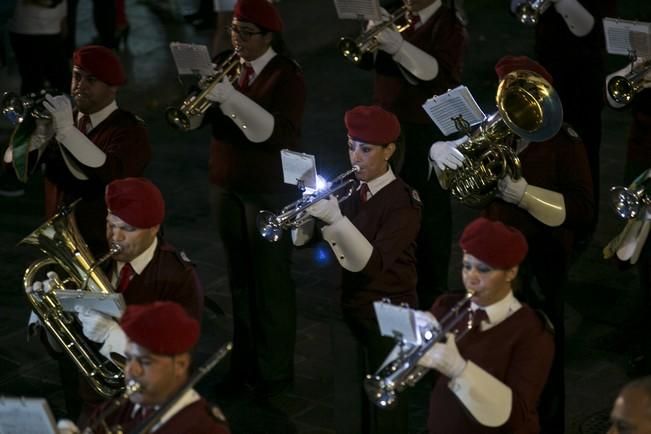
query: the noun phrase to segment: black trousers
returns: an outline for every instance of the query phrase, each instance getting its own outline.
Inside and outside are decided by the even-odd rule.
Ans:
[[[295,289],[291,274],[291,237],[287,234],[274,244],[261,237],[256,226],[256,219],[260,210],[271,210],[275,212],[291,201],[285,194],[247,194],[214,187],[213,202],[219,233],[225,249],[230,290],[232,296],[234,329],[231,374],[273,393],[275,387],[287,385],[293,381],[293,363],[296,334],[296,306]]]

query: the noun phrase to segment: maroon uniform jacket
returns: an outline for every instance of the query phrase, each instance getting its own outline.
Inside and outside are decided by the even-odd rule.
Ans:
[[[420,226],[421,204],[416,193],[398,177],[379,191],[366,202],[361,204],[358,194],[354,194],[347,200],[342,203],[342,214],[346,216],[367,239],[373,247],[373,252],[365,268],[359,272],[342,271],[342,306],[344,310],[358,317],[369,319],[375,318],[372,302],[388,298],[395,304],[405,303],[415,308],[417,302],[416,288],[417,278],[415,253],[416,239]]]
[[[213,106],[206,119],[211,121],[213,137],[210,154],[210,181],[219,186],[241,192],[274,192],[287,187],[283,182],[280,149],[297,149],[305,101],[305,86],[303,76],[299,66],[287,57],[276,54],[269,62],[246,90],[241,92],[268,111],[274,118],[274,127],[271,137],[263,143],[254,143],[248,140],[235,123],[221,112],[218,105]]]
[[[106,154],[107,161],[100,168],[90,168],[78,163],[89,180],[79,180],[70,173],[60,153],[65,152],[72,161],[78,162],[63,146],[52,144],[48,146],[44,159],[46,166],[46,217],[52,217],[58,205],[71,203],[79,198],[83,199],[75,208],[76,221],[82,236],[96,256],[106,250],[106,216],[107,212],[104,200],[105,186],[115,179],[142,176],[145,168],[151,158],[151,150],[146,129],[142,121],[132,114],[122,109],[117,109],[88,133],[88,138]]]
[[[459,20],[455,11],[443,5],[421,26],[414,30],[406,30],[403,34],[404,39],[434,57],[438,63],[439,71],[437,76],[433,80],[426,82],[420,81],[412,76],[414,85],[406,80],[401,69],[388,53],[378,50],[375,62],[376,76],[374,86],[374,99],[377,104],[397,115],[401,122],[408,122],[422,124],[427,124],[432,122],[422,106],[426,99],[444,93],[448,90],[459,85],[461,81],[462,60],[469,38],[464,25]]]
[[[567,125],[558,134],[548,141],[530,144],[519,156],[522,166],[522,174],[529,184],[555,191],[563,195],[566,209],[566,219],[560,227],[550,227],[537,220],[526,211],[513,204],[498,200],[492,201],[484,212],[485,217],[501,221],[518,229],[524,234],[529,244],[529,254],[534,261],[567,261],[571,252],[575,231],[587,227],[592,221],[594,202],[593,204],[592,183],[585,149],[581,141]]]
[[[552,362],[554,351],[553,336],[537,313],[524,304],[520,309],[492,328],[482,331],[477,327],[466,334],[457,344],[461,356],[465,359],[471,361],[508,386],[512,391],[512,408],[509,420],[502,427],[492,428],[483,426],[476,421],[448,387],[449,378],[439,374],[436,380],[431,394],[428,426],[430,434],[487,434],[491,433],[518,434],[537,434],[540,430],[537,412],[538,400],[546,381]],[[458,293],[440,296],[430,310],[436,318],[442,318],[462,298]]]
[[[157,434],[231,434],[226,422],[221,416],[221,412],[215,407],[211,405],[203,398],[183,408],[154,432]],[[129,434],[138,428],[139,424],[143,422],[143,418],[133,417],[133,412],[134,406],[130,401],[123,405],[107,418],[107,425],[111,428],[118,425],[122,427],[125,434]],[[94,434],[100,434],[105,432],[101,429]],[[101,414],[102,408],[94,415]]]

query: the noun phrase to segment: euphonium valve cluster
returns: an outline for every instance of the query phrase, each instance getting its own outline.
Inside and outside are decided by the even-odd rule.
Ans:
[[[625,76],[616,75],[609,79],[607,83],[607,91],[613,100],[618,103],[625,105],[630,103],[635,95],[637,93],[642,90],[646,74],[651,71],[651,59],[637,64],[633,63],[630,64],[630,70]]]

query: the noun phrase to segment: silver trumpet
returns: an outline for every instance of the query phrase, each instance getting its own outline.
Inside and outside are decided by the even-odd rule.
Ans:
[[[623,186],[614,186],[610,188],[610,198],[611,204],[616,214],[622,219],[635,219],[651,205],[651,198],[648,191],[651,186],[651,181],[647,180],[636,187],[634,190]]]
[[[305,212],[307,208],[321,200],[333,195],[341,202],[349,197],[357,186],[357,180],[349,177],[360,170],[359,166],[354,165],[350,170],[341,174],[329,182],[325,188],[304,196],[300,199],[284,207],[279,214],[275,214],[269,211],[261,210],[257,217],[257,227],[262,237],[268,241],[272,242],[276,242],[281,238],[283,230],[299,227],[312,217]]]
[[[44,89],[37,93],[30,93],[29,95],[21,96],[13,92],[4,92],[0,97],[0,112],[11,124],[15,126],[23,122],[27,116],[31,116],[36,119],[51,119],[51,115],[42,105],[48,90]],[[57,91],[49,91],[53,94],[57,94]]]
[[[525,0],[516,6],[514,12],[518,20],[523,24],[530,26],[536,25],[539,19],[540,15],[542,15],[553,2],[550,0]]]
[[[607,84],[607,90],[612,99],[618,103],[626,105],[631,102],[635,94],[642,90],[645,76],[651,69],[651,59],[636,65],[631,63],[630,71],[624,76],[615,76],[610,79]]]
[[[474,292],[467,292],[465,296],[440,320],[439,324],[420,332],[424,342],[419,345],[408,345],[399,340],[400,352],[394,360],[383,366],[373,375],[368,374],[364,382],[364,387],[370,401],[381,408],[389,408],[395,405],[397,398],[397,393],[415,385],[427,372],[428,368],[418,365],[418,361],[438,342],[445,340],[447,333],[453,332],[457,341],[461,339],[473,327],[470,303]],[[468,318],[467,322],[463,324],[464,318]]]

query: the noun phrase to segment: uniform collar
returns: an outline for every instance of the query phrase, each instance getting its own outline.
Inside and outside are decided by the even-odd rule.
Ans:
[[[140,275],[145,268],[153,258],[158,242],[158,238],[156,237],[150,246],[138,256],[130,262],[131,265],[136,274]],[[125,263],[118,260],[117,265],[117,276],[120,272]]]
[[[521,303],[514,296],[511,290],[503,299],[489,306],[484,307],[480,306],[473,302],[471,304],[471,308],[473,311],[477,309],[484,309],[486,312],[490,322],[488,323],[482,323],[481,328],[484,331],[496,326],[522,307]]]
[[[382,175],[368,182],[367,183],[370,194],[370,198],[377,194],[380,190],[390,183],[396,179],[396,177],[393,172],[390,166],[389,166],[388,170]],[[363,184],[363,182],[359,185]]]
[[[272,47],[269,47],[265,53],[259,57],[253,60],[248,62],[243,59],[240,59],[241,63],[247,63],[253,68],[254,72],[253,77],[250,82],[251,82],[257,78],[261,72],[269,62],[276,54]]]
[[[97,112],[88,115],[90,119],[91,126],[89,131],[93,129],[107,118],[108,118],[110,114],[114,111],[118,109],[117,102],[114,100],[102,109]],[[78,111],[77,118],[77,122],[84,114]]]

